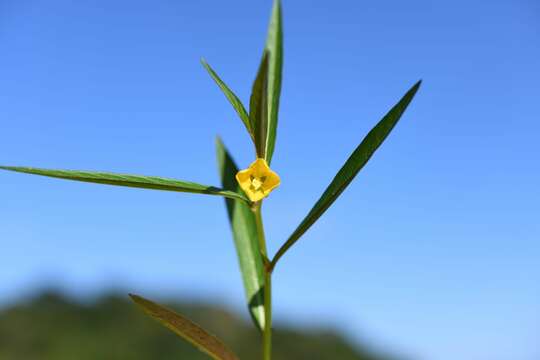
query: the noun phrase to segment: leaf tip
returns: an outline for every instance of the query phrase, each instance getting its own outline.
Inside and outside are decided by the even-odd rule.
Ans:
[[[273,5],[280,13],[281,11],[281,1],[279,0],[274,0]]]
[[[419,79],[410,89],[407,93],[409,95],[414,96],[419,89],[423,81],[422,79]]]
[[[218,147],[223,147],[224,145],[223,141],[220,135],[216,135],[215,138],[215,145]]]
[[[33,169],[28,167],[14,166],[10,166],[0,165],[0,170],[12,171],[16,172],[20,172],[25,169]]]
[[[142,297],[138,295],[129,293],[128,295],[134,303],[142,308],[146,311],[148,311],[147,306],[145,306],[148,302],[148,300],[147,300]]]

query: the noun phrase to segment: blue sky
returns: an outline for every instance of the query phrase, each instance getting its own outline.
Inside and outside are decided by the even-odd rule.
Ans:
[[[276,318],[290,324],[328,324],[383,350],[430,360],[532,360],[540,358],[540,266],[540,159],[538,104],[540,93],[540,5],[534,1],[331,1],[283,0],[285,28],[285,67],[277,146],[272,167],[282,176],[282,186],[265,202],[265,218],[271,251],[275,251],[305,215],[347,157],[379,118],[421,77],[425,83],[391,136],[344,194],[283,259],[274,275]],[[264,41],[270,7],[270,1],[130,1],[76,2],[64,0],[0,1],[0,164],[110,171],[173,177],[210,184],[218,184],[213,138],[220,133],[241,166],[248,166],[254,155],[240,121],[198,61],[203,56],[242,99],[247,100]],[[0,303],[10,301],[51,283],[82,296],[115,287],[153,297],[174,295],[205,298],[244,311],[242,286],[223,204],[220,198],[109,187],[6,173],[0,173]]]

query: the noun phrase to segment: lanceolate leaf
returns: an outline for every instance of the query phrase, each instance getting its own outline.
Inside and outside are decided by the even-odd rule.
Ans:
[[[236,249],[250,314],[256,325],[260,329],[264,329],[264,270],[260,249],[255,217],[253,212],[248,205],[242,202],[226,199],[226,204],[228,215],[232,230]],[[235,176],[238,171],[236,164],[220,139],[216,139],[217,155],[222,182],[222,186],[226,189],[241,192],[241,190],[236,181]]]
[[[322,195],[308,214],[301,223],[275,255],[271,265],[274,266],[281,257],[315,222],[332,204],[346,188],[371,157],[392,130],[411,101],[422,82],[418,81],[403,97],[383,118],[368,134],[354,151]]]
[[[216,360],[238,360],[237,356],[233,353],[218,339],[207,332],[202,328],[188,319],[172,311],[139,296],[130,294],[131,299],[145,311],[149,315],[160,322],[175,333],[189,342],[203,352],[207,354],[212,358]]]
[[[248,114],[244,106],[241,101],[232,91],[221,79],[217,74],[204,59],[201,59],[202,64],[219,87],[222,91],[233,107],[244,124],[249,133],[253,140],[254,137],[253,130],[250,123],[250,119]]]
[[[266,152],[266,160],[270,165],[273,154],[275,145],[278,119],[279,104],[280,98],[282,77],[283,57],[283,39],[282,16],[280,0],[274,0],[271,18],[267,37],[265,53],[266,51],[269,57],[268,76],[268,112],[269,116],[268,125],[268,135]]]
[[[261,61],[257,76],[254,82],[250,99],[250,105],[249,114],[252,128],[254,133],[255,143],[258,158],[266,158],[267,139],[268,129],[268,98],[267,94],[268,88],[268,57],[266,52],[265,52]]]
[[[215,195],[218,195],[233,199],[242,200],[249,203],[249,200],[242,194],[210,186],[189,182],[158,177],[143,176],[100,172],[77,171],[71,170],[56,170],[24,167],[0,166],[0,169],[43,176],[84,182],[149,189]]]

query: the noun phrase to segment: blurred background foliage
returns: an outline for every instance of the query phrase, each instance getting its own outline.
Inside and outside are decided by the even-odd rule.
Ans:
[[[20,301],[0,310],[0,360],[93,360],[97,359],[152,360],[176,359],[205,360],[209,358],[142,313],[126,296],[115,294],[104,295],[89,303],[83,303],[54,291],[47,291],[26,301]],[[305,359],[316,360],[390,360],[387,356],[378,355],[351,343],[334,330],[319,328],[285,328],[278,325],[275,334],[275,360]],[[168,306],[185,315],[217,335],[244,360],[258,358],[260,350],[260,335],[248,322],[218,305],[182,302],[166,302]]]

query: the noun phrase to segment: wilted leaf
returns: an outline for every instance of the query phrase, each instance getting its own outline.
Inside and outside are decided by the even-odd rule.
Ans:
[[[149,300],[143,298],[139,296],[130,294],[131,299],[145,311],[149,315],[158,321],[178,335],[192,344],[200,350],[216,360],[238,360],[237,356],[233,353],[218,339],[190,320],[176,313]]]

